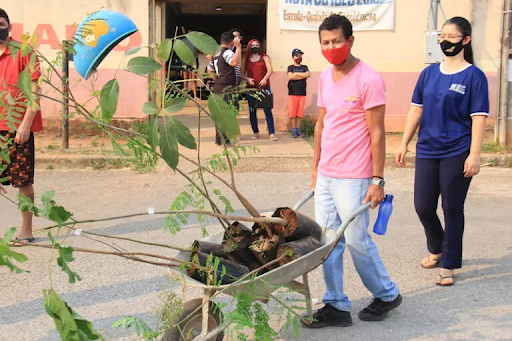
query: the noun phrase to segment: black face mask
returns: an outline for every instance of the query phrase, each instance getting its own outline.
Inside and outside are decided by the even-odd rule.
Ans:
[[[9,37],[9,28],[3,28],[5,29],[0,29],[0,41],[3,42],[7,42],[7,41]]]
[[[440,46],[442,50],[445,55],[450,57],[458,55],[464,48],[465,46],[463,43],[464,38],[461,41],[457,43],[453,43],[446,40],[445,40],[440,43]]]
[[[260,48],[258,47],[253,47],[252,46],[251,51],[253,54],[258,54],[260,52]]]

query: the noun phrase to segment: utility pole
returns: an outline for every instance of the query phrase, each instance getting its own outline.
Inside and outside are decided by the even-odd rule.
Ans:
[[[501,145],[512,146],[512,57],[511,43],[512,37],[511,33],[512,27],[512,0],[503,0],[503,6],[501,34],[501,49],[499,75],[499,88],[498,109],[496,121],[495,136],[495,141]]]

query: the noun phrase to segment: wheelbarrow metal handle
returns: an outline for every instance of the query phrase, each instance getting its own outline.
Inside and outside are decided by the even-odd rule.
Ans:
[[[307,202],[312,198],[314,197],[314,191],[310,191],[293,206],[293,210],[296,211],[297,211]]]
[[[349,214],[344,220],[340,226],[336,231],[336,240],[332,248],[326,255],[324,258],[324,261],[329,257],[332,252],[343,236],[345,231],[355,218],[371,207],[371,202],[366,203],[360,206]]]

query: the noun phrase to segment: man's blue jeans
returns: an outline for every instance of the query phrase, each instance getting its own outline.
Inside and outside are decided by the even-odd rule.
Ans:
[[[327,290],[323,298],[325,304],[329,303],[338,310],[349,311],[351,307],[351,302],[344,292],[343,281],[343,254],[347,245],[355,265],[356,270],[365,286],[375,297],[387,302],[392,301],[398,296],[399,290],[395,284],[390,278],[379,255],[377,248],[368,231],[369,223],[369,211],[367,210],[356,218],[347,228],[343,237],[323,265],[323,272]],[[343,220],[354,210],[362,204],[371,183],[371,179],[340,179],[318,175],[315,191],[315,207],[316,221],[321,225],[337,231]]]

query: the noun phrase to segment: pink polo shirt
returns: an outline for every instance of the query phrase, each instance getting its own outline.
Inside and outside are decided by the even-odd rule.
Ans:
[[[324,127],[321,142],[321,155],[317,171],[322,175],[335,178],[352,179],[372,178],[373,170],[370,136],[366,120],[365,110],[386,104],[386,92],[385,85],[380,75],[368,65],[360,61],[345,77],[336,83],[333,78],[333,66],[323,72],[320,77],[318,89],[318,106],[327,110],[324,120]]]

